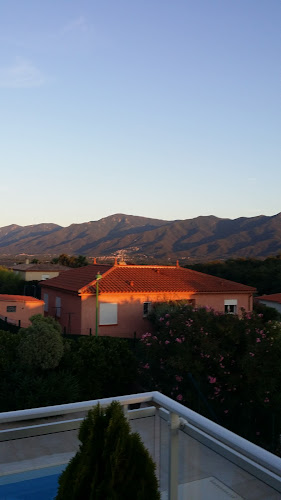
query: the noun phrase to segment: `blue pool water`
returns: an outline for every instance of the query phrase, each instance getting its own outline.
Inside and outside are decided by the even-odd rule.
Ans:
[[[65,464],[58,466],[45,468],[27,472],[0,477],[0,500],[53,500],[56,496],[58,485],[58,479],[62,471],[65,467]]]

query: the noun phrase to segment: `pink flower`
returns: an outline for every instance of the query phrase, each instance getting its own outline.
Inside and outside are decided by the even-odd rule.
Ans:
[[[219,362],[221,363],[223,361],[224,357],[222,356],[220,356]]]
[[[178,394],[176,397],[176,398],[178,401],[182,401],[183,399],[183,398],[182,394]]]
[[[217,381],[216,377],[208,376],[209,382],[211,384],[212,384],[216,383],[216,379]]]
[[[182,340],[178,338],[174,339],[177,341],[175,342],[182,343]]]
[[[165,342],[166,345],[170,343],[169,339],[168,341],[167,339]]]
[[[251,352],[249,352],[249,354],[251,357],[255,356],[255,354]]]
[[[143,368],[145,369],[149,369],[150,367],[149,363],[146,363]]]
[[[230,411],[227,409],[223,411],[225,412],[224,413],[226,414]]]
[[[260,338],[256,338],[256,342],[258,343],[262,341],[261,340]]]
[[[264,400],[265,403],[268,403],[269,402],[269,398],[267,396]]]
[[[181,382],[183,379],[183,377],[178,375],[175,376],[176,381]]]

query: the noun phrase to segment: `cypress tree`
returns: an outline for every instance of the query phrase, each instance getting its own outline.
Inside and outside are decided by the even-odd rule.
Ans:
[[[79,433],[79,439],[81,443],[79,450],[60,477],[59,482],[59,488],[56,500],[161,500],[155,471],[156,466],[142,442],[139,435],[130,431],[130,427],[124,415],[121,405],[117,402],[113,402],[105,410],[98,404],[94,409],[89,411],[87,416],[81,425]]]

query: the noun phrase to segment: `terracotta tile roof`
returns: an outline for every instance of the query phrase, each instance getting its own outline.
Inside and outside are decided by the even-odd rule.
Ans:
[[[16,295],[0,294],[0,301],[7,301],[12,302],[10,301],[23,302],[41,302],[43,303],[45,301],[35,298],[35,297],[20,295]]]
[[[78,293],[79,290],[95,281],[97,273],[103,274],[107,271],[113,266],[107,265],[92,264],[90,265],[78,268],[74,268],[68,271],[62,273],[57,277],[46,280],[40,282],[41,287],[48,288],[53,288],[76,292]]]
[[[99,283],[99,293],[106,293],[159,292],[194,292],[201,293],[205,292],[212,293],[235,292],[255,292],[255,288],[227,280],[205,274],[184,268],[171,266],[144,266],[128,265],[126,266],[115,266],[106,272]],[[80,291],[95,293],[95,283]]]
[[[278,293],[274,294],[260,296],[255,298],[255,300],[260,300],[273,302],[280,303],[281,305],[281,293]]]
[[[98,272],[103,276],[99,283],[99,292],[103,293],[162,292],[193,292],[201,293],[205,292],[212,293],[237,292],[255,292],[255,288],[181,267],[175,266],[152,266],[122,265],[112,266],[95,264],[84,267],[70,270],[56,277],[41,282],[41,286],[45,288],[53,288],[76,292],[87,293],[95,293],[95,288],[96,276]]]

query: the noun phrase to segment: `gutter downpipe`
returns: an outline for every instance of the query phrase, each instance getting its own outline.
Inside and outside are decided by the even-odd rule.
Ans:
[[[98,271],[98,274],[96,276],[96,319],[95,334],[96,338],[98,336],[98,332],[99,316],[99,308],[98,310],[99,304],[99,281],[102,277],[102,276]]]

